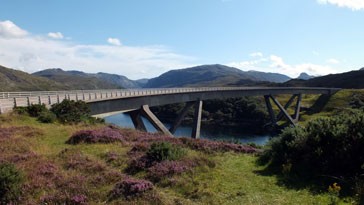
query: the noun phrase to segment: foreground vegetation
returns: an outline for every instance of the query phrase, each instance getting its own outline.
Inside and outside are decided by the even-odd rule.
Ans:
[[[313,108],[304,110],[302,127],[293,127],[285,129],[281,136],[270,142],[263,150],[244,145],[186,138],[174,138],[117,127],[105,123],[89,116],[89,110],[80,102],[66,101],[47,110],[42,106],[35,106],[28,108],[17,108],[14,113],[0,116],[0,193],[1,203],[14,202],[24,204],[37,204],[41,203],[56,204],[118,204],[122,203],[157,204],[358,204],[363,203],[363,136],[364,114],[360,111],[364,106],[362,92],[346,90],[338,93],[322,106],[316,105],[322,113],[317,112]],[[304,105],[315,101],[314,96],[306,96],[302,99]],[[280,96],[280,100],[284,102],[285,96]],[[312,119],[318,116],[324,118]]]
[[[95,124],[91,125],[87,123],[71,124],[62,124],[58,122],[45,124],[30,116],[14,114],[0,116],[1,126],[0,130],[1,148],[0,161],[12,164],[20,172],[22,177],[19,181],[20,193],[17,198],[11,198],[22,203],[66,203],[73,204],[135,202],[142,203],[171,204],[269,204],[273,203],[278,204],[325,204],[329,203],[330,194],[325,190],[318,192],[312,192],[309,187],[298,189],[293,189],[281,183],[281,174],[267,173],[266,166],[257,165],[256,149],[239,145],[201,140],[197,141],[185,138],[176,139],[152,134],[143,133],[128,129],[122,129],[102,124]],[[182,149],[173,154],[164,154],[174,150],[176,146]],[[169,143],[166,145],[160,144],[161,141]],[[167,156],[166,158],[157,156]]]

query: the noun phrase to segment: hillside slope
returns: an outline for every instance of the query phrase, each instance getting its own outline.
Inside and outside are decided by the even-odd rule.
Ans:
[[[251,85],[256,82],[263,81],[277,81],[281,82],[285,79],[289,80],[289,77],[280,74],[259,72],[255,71],[251,71],[245,72],[233,67],[223,66],[225,65],[214,64],[216,65],[203,65],[184,69],[172,70],[167,72],[163,74],[158,77],[150,79],[145,86],[149,88],[166,87],[186,87],[209,86],[222,86],[238,84],[241,85]]]
[[[314,78],[307,80],[300,80],[294,79],[287,82],[282,85],[290,87],[292,86],[321,87],[333,87],[340,88],[355,89],[364,88],[364,70],[359,70],[357,71],[353,71],[342,73],[336,74],[332,74],[324,76]]]
[[[0,67],[0,91],[4,92],[5,91],[26,91],[49,90],[68,90],[72,88],[68,86],[49,79],[44,77],[36,76],[21,71],[8,68],[1,66]]]
[[[122,88],[118,85],[116,85],[112,83],[101,80],[95,77],[89,77],[88,74],[78,71],[65,71],[61,69],[57,68],[58,69],[48,69],[33,73],[34,74],[32,75],[45,77],[55,81],[63,84],[74,89],[84,90],[105,89],[117,89]]]

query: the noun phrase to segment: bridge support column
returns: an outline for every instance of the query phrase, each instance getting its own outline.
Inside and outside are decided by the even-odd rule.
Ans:
[[[153,126],[160,132],[161,132],[166,135],[173,137],[173,133],[172,135],[170,132],[156,116],[150,110],[148,105],[143,105],[141,108],[141,114],[150,121]]]
[[[283,116],[288,120],[288,122],[294,125],[296,125],[298,122],[300,109],[301,99],[301,94],[294,94],[289,100],[284,107],[273,97],[275,96],[269,95],[264,96],[268,109],[270,115],[272,119],[272,123],[276,125],[277,121],[281,120]],[[297,96],[297,100],[295,109],[295,113],[293,117],[288,113],[287,109],[292,103]],[[270,99],[272,99],[275,105],[279,108],[280,112],[277,116],[277,118],[275,118],[274,114],[270,101]]]
[[[185,106],[181,112],[177,117],[172,125],[169,130],[172,134],[174,134],[176,130],[180,125],[185,116],[188,112],[190,108],[194,105],[194,102],[187,102]]]
[[[199,100],[197,102],[196,100],[194,107],[195,107],[194,118],[192,133],[191,137],[195,139],[199,139],[200,137],[200,129],[201,125],[202,109],[203,101]]]
[[[300,110],[302,95],[300,94],[298,94],[297,99],[295,111],[294,117],[294,121],[297,123],[298,123]]]
[[[145,126],[143,120],[142,122],[141,114],[140,110],[135,110],[130,112],[129,113],[129,114],[131,118],[134,125],[135,129],[146,132],[147,130]]]
[[[270,100],[270,96],[266,95],[267,96],[264,96],[268,111],[269,115],[270,115],[272,122],[273,125],[276,125],[277,122],[275,117],[274,110],[273,112],[272,106]]]

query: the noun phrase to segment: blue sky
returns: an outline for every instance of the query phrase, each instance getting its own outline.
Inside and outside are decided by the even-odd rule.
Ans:
[[[314,75],[320,75],[358,69],[364,66],[364,0],[206,0],[122,0],[97,1],[93,0],[34,1],[2,0],[0,10],[0,65],[32,72],[43,69],[58,67],[68,70],[74,69],[89,72],[105,72],[121,74],[133,79],[158,76],[165,71],[197,65],[218,63],[235,67],[245,70],[256,70],[268,72],[279,72],[295,78],[300,72],[307,72]]]

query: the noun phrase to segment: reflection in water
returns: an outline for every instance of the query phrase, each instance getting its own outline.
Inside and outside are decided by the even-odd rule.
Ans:
[[[207,139],[230,140],[237,140],[243,143],[248,143],[253,142],[259,145],[264,145],[269,139],[269,138],[274,136],[266,135],[255,135],[249,134],[239,129],[235,128],[231,128],[213,127],[215,128],[201,126],[201,139]],[[115,124],[119,126],[124,127],[134,128],[132,121],[129,115],[121,113],[122,114],[116,114],[111,116],[105,117],[106,122]],[[188,137],[191,136],[192,128],[187,126],[180,126],[176,131],[174,135],[177,136],[184,136]],[[149,132],[156,132],[156,130],[149,121],[143,118],[146,127]],[[164,123],[167,128],[169,128],[171,124]]]

